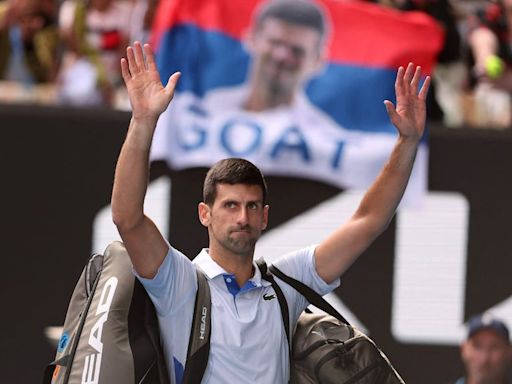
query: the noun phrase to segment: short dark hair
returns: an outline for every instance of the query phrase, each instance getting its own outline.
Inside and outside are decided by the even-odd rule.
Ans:
[[[261,28],[264,21],[269,18],[274,18],[294,24],[311,28],[317,31],[322,39],[325,37],[327,30],[326,19],[323,11],[318,4],[311,0],[270,0],[260,8],[255,18],[255,24],[256,28]]]
[[[263,204],[266,204],[267,194],[267,186],[263,175],[259,169],[252,163],[244,159],[238,158],[227,158],[219,161],[212,166],[205,177],[203,188],[203,201],[210,206],[214,203],[217,193],[217,184],[228,184],[232,185],[237,184],[255,185],[260,186],[262,193]]]

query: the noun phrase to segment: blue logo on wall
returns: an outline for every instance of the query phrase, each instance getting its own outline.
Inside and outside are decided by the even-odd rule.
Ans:
[[[61,352],[65,349],[67,345],[69,340],[69,336],[67,332],[64,332],[61,337],[59,341],[58,346],[57,352]]]

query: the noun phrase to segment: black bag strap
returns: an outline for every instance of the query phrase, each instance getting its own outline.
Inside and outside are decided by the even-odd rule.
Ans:
[[[209,285],[206,277],[202,271],[196,266],[198,290],[197,291],[192,324],[184,373],[183,379],[183,383],[188,384],[200,384],[207,366],[210,348],[211,326],[211,295]]]
[[[350,323],[331,305],[320,295],[315,291],[311,288],[303,283],[285,274],[273,265],[268,267],[269,271],[280,279],[287,283],[305,297],[307,301],[316,307],[320,309],[326,313],[334,317],[344,323],[350,326]]]
[[[290,321],[289,310],[286,299],[281,289],[268,269],[265,259],[261,258],[256,260],[256,263],[261,273],[262,278],[270,282],[276,294],[281,310],[285,332],[290,346],[291,347]]]

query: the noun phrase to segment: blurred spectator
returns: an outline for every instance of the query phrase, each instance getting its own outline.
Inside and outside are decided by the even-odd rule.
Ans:
[[[27,85],[48,82],[54,80],[57,70],[57,59],[58,37],[56,26],[56,5],[54,0],[8,0],[0,3],[0,79],[10,81],[17,81]]]
[[[511,27],[512,23],[512,0],[485,1],[483,6],[478,8],[469,16],[467,24],[467,39],[470,49],[469,56],[470,78],[469,84],[475,94],[473,124],[481,126],[491,125],[498,127],[509,127],[511,123],[512,65]]]
[[[143,43],[149,42],[149,38],[156,10],[160,0],[131,0],[133,5],[132,17],[130,23],[131,27],[130,40],[131,42],[136,41]]]
[[[130,35],[130,22],[132,14],[132,2],[125,0],[64,0],[61,6],[59,18],[59,27],[66,46],[61,72],[59,76],[59,98],[62,103],[77,105],[112,105],[114,100],[116,88],[121,85],[120,64],[120,59],[124,54]]]
[[[510,378],[507,378],[507,371],[512,365],[512,347],[510,341],[510,337],[508,328],[502,321],[492,317],[488,314],[473,316],[468,323],[468,333],[467,338],[463,343],[461,347],[461,357],[466,368],[466,372],[465,376],[456,381],[455,384],[511,384]]]

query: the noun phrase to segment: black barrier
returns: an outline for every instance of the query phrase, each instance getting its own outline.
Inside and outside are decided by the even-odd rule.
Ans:
[[[1,133],[3,226],[2,235],[3,267],[1,297],[4,304],[1,320],[2,383],[38,383],[44,366],[55,353],[43,336],[44,327],[62,324],[71,292],[91,249],[93,219],[99,210],[109,204],[115,163],[130,117],[127,113],[98,110],[0,106]],[[512,131],[431,128],[430,137],[430,191],[457,191],[466,197],[470,206],[465,317],[493,306],[511,296],[509,273],[512,268],[512,258],[508,256],[511,238],[508,218],[512,216],[512,183],[510,178],[512,163]],[[388,229],[344,276],[342,287],[336,291],[345,303],[371,331],[372,336],[384,349],[408,383],[447,383],[463,372],[457,346],[449,343],[413,343],[396,340],[391,333],[394,257],[396,227],[394,221]],[[197,203],[201,198],[201,185],[206,169],[171,171],[161,162],[152,165],[152,179],[165,174],[172,179],[170,230],[174,246],[193,256],[207,241],[207,234],[197,221]],[[323,201],[340,193],[338,188],[312,181],[294,178],[268,177],[271,209],[270,230]]]

